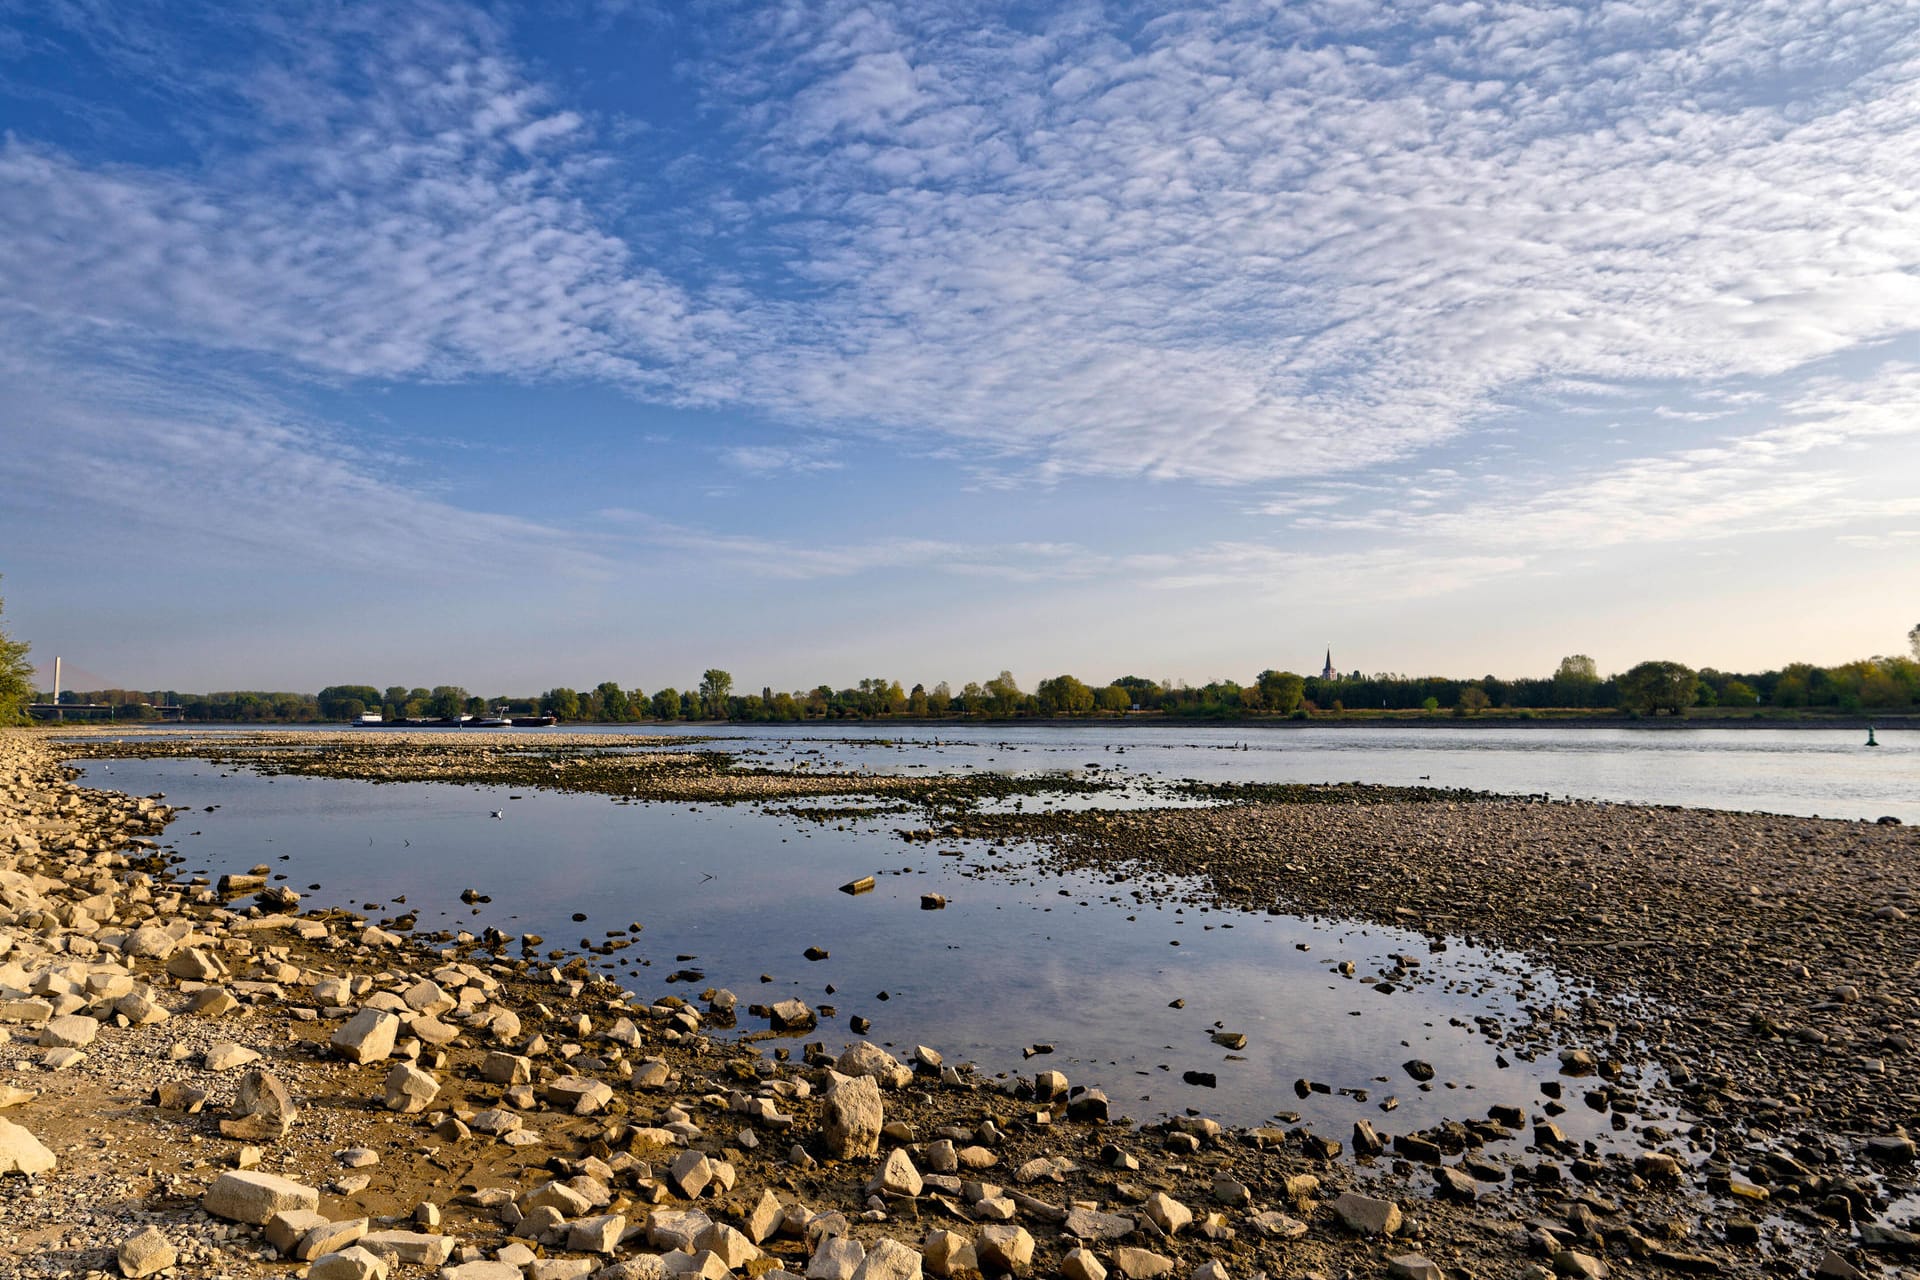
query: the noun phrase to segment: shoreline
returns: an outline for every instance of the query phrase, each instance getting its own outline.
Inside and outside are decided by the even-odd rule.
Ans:
[[[1633,716],[1612,709],[1585,713],[1542,712],[1530,715],[1492,711],[1457,717],[1447,712],[1317,713],[1303,720],[1271,713],[1233,717],[1171,716],[1159,712],[1079,717],[932,718],[810,719],[795,721],[711,720],[572,721],[534,729],[475,729],[451,726],[380,729],[378,737],[407,733],[566,733],[571,729],[776,728],[789,731],[828,726],[871,728],[1022,727],[1046,728],[1175,726],[1185,729],[1210,727],[1288,730],[1315,728],[1527,728],[1622,729],[1655,731],[1780,729],[1795,730],[1920,731],[1920,712],[1896,710],[1881,714],[1862,712],[1772,715]],[[187,732],[206,730],[375,732],[340,721],[284,722],[114,721],[77,720],[65,722],[35,721],[32,731],[60,734],[81,730],[108,732],[150,731]]]
[[[250,1145],[272,1169],[340,1189],[352,1183],[330,1149],[375,1151],[373,1185],[319,1196],[339,1234],[409,1232],[419,1200],[435,1201],[433,1243],[387,1241],[391,1252],[482,1263],[508,1252],[550,1179],[587,1179],[586,1195],[520,1245],[533,1280],[590,1275],[654,1280],[696,1264],[709,1277],[812,1271],[836,1237],[955,1279],[1014,1270],[1094,1280],[1074,1242],[1126,1277],[1385,1272],[1389,1259],[1419,1252],[1452,1275],[1585,1274],[1588,1261],[1758,1275],[1836,1247],[1870,1268],[1908,1248],[1899,1232],[1851,1233],[1817,1212],[1837,1195],[1861,1221],[1895,1188],[1854,1130],[1871,1122],[1883,1140],[1920,1114],[1920,1099],[1885,1095],[1896,1111],[1830,1116],[1786,1090],[1767,1108],[1697,1060],[1693,1101],[1719,1109],[1635,1157],[1559,1150],[1537,1109],[1524,1160],[1494,1159],[1501,1182],[1476,1185],[1469,1168],[1490,1121],[1393,1139],[1392,1154],[1360,1161],[1329,1152],[1362,1136],[1213,1128],[1191,1116],[1141,1128],[1087,1122],[1037,1074],[1004,1091],[974,1077],[885,1063],[882,1051],[783,1065],[756,1046],[707,1038],[724,1002],[633,1001],[568,965],[513,960],[470,941],[433,949],[335,913],[229,913],[206,888],[170,885],[154,855],[154,803],[73,787],[36,735],[0,735],[0,895],[0,981],[87,969],[76,990],[32,979],[60,998],[44,1023],[5,1022],[18,1063],[27,1063],[55,1015],[100,1022],[90,1057],[56,1071],[18,1066],[3,1079],[42,1096],[0,1107],[0,1118],[38,1129],[61,1163],[0,1210],[0,1250],[44,1247],[80,1270],[96,1270],[142,1214],[186,1252],[176,1274],[293,1274],[249,1228],[213,1224],[194,1206]],[[1688,984],[1741,971],[1700,967],[1717,950],[1775,978],[1697,1006],[1728,1027],[1720,1064],[1795,1080],[1839,1041],[1897,1038],[1913,941],[1901,902],[1915,903],[1913,830],[1699,811],[1434,800],[1412,805],[1236,806],[1200,811],[967,818],[968,827],[1047,836],[1060,859],[1197,874],[1219,905],[1259,911],[1282,883],[1297,904],[1444,934],[1510,935],[1635,991],[1686,1007]],[[428,1111],[386,1111],[392,1060],[343,1063],[326,1046],[350,1015],[384,992],[435,1095]],[[280,1139],[229,1140],[217,1128],[237,1072],[206,1059],[230,1037],[286,1078],[301,1114]],[[896,1126],[874,1141],[904,1173],[866,1198],[874,1156],[831,1157],[826,1062],[884,1077],[872,1098]],[[1568,1010],[1567,1039],[1592,1046],[1595,1074],[1568,1083],[1635,1117],[1640,1101],[1605,1073],[1623,1028],[1599,1007]],[[1778,880],[1729,913],[1726,837],[1753,839],[1779,834]],[[1770,950],[1855,936],[1853,1000],[1831,1000],[1833,974],[1793,974]],[[1559,874],[1513,881],[1457,838],[1494,831]],[[751,1240],[757,1259],[719,1232],[698,1249],[661,1249],[693,1207]],[[210,1094],[196,1115],[138,1104],[156,1074]],[[1794,902],[1850,883],[1865,886],[1809,934]],[[1589,842],[1546,849],[1531,826],[1544,817],[1590,824]],[[1365,1235],[1362,1207],[1343,1192],[1392,1202],[1399,1233]],[[809,1205],[795,1236],[768,1222],[759,1192]],[[1771,1131],[1797,1171],[1728,1154]],[[169,973],[176,956],[198,950],[223,963],[218,981]],[[1002,1255],[994,1220],[1026,1232],[1033,1257],[1021,1268]],[[524,1149],[476,1128],[487,1112],[540,1135]],[[96,1209],[100,1183],[123,1183],[128,1211],[102,1225]],[[525,1085],[487,1080],[488,1055],[523,1058]],[[1155,1192],[1197,1216],[1171,1233],[1154,1224]],[[673,1171],[697,1151],[713,1170],[694,1196]],[[1482,930],[1451,923],[1473,888],[1486,900]],[[1528,910],[1501,911],[1490,899],[1506,883],[1524,884]],[[236,1003],[211,1019],[189,1011],[211,989]],[[1649,864],[1674,873],[1661,894],[1642,893]],[[1654,903],[1666,904],[1635,935],[1621,936]],[[1808,1124],[1831,1138],[1785,1142]],[[1000,1196],[966,1195],[986,1180]]]

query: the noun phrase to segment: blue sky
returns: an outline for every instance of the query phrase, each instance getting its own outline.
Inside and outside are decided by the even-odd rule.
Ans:
[[[1249,678],[1265,666],[1407,672],[1542,674],[1576,650],[1614,671],[1650,656],[1737,669],[1897,652],[1920,606],[1920,27],[1905,1],[1059,5],[936,3],[189,6],[0,0],[0,572],[9,630],[108,684],[188,689],[450,682],[491,693],[569,684],[686,685],[717,664],[749,687],[1051,675]]]

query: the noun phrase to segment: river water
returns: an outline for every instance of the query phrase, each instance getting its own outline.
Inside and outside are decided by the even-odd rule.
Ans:
[[[436,784],[379,785],[332,779],[258,776],[198,760],[119,760],[87,764],[87,782],[140,794],[160,792],[184,810],[166,834],[188,871],[215,875],[267,862],[313,904],[347,905],[379,918],[416,910],[421,930],[496,927],[576,950],[619,934],[633,945],[594,963],[645,996],[728,987],[747,1005],[797,996],[835,1011],[813,1036],[838,1049],[855,1014],[872,1020],[871,1038],[903,1055],[922,1042],[992,1074],[1054,1068],[1107,1090],[1119,1110],[1142,1120],[1191,1108],[1233,1124],[1300,1119],[1340,1139],[1360,1117],[1397,1132],[1512,1102],[1537,1110],[1558,1064],[1538,1035],[1501,1046],[1487,1033],[1548,1025],[1551,1007],[1581,998],[1579,986],[1518,957],[1352,922],[1221,912],[1131,896],[1132,883],[1038,873],[1020,848],[901,842],[894,829],[918,823],[898,815],[811,822],[753,807],[630,802],[599,796]],[[753,764],[917,774],[982,769],[1095,773],[1119,786],[1087,803],[1147,804],[1164,781],[1366,781],[1842,816],[1920,818],[1920,753],[1899,734],[1870,754],[1848,732],[1525,730],[1248,729],[1171,726],[1058,728],[979,725],[876,731],[870,726],[696,730]],[[1559,1122],[1577,1137],[1609,1140],[1609,1120],[1574,1103]],[[1373,987],[1401,955],[1420,959],[1415,978],[1385,995]],[[1213,1030],[1245,1032],[1249,1045],[1236,1053],[1211,1041]],[[1401,1066],[1416,1057],[1436,1068],[1424,1090]],[[877,890],[850,897],[836,887],[873,873]],[[946,910],[919,909],[926,891],[945,894]],[[1189,1070],[1213,1074],[1215,1088],[1186,1083]],[[470,907],[458,899],[469,886],[492,899]],[[1327,1087],[1298,1097],[1297,1080]]]

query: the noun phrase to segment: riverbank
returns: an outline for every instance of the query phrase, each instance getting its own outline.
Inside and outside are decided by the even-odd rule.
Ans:
[[[36,734],[0,740],[0,1022],[12,1040],[0,1117],[25,1128],[57,1163],[0,1197],[0,1252],[38,1273],[108,1271],[113,1250],[149,1225],[176,1251],[178,1275],[293,1274],[268,1237],[366,1256],[310,1264],[317,1278],[397,1258],[395,1275],[504,1259],[463,1277],[803,1273],[817,1280],[993,1273],[1199,1277],[1267,1275],[1599,1275],[1606,1266],[1749,1274],[1808,1270],[1836,1248],[1871,1271],[1919,1244],[1897,1230],[1913,1146],[1891,1131],[1917,1114],[1903,1040],[1911,999],[1912,829],[1632,808],[1427,799],[1374,805],[1361,787],[1299,803],[1100,815],[969,815],[955,834],[1035,842],[1045,857],[1150,874],[1153,892],[1248,911],[1286,905],[1425,929],[1433,939],[1493,934],[1552,960],[1618,998],[1539,1012],[1528,1051],[1567,1053],[1563,1097],[1464,1099],[1459,1120],[1422,1133],[1315,1134],[1281,1127],[1226,1131],[1195,1115],[1140,1127],[1118,1123],[1121,1109],[1040,1072],[991,1082],[928,1054],[898,1065],[877,1049],[806,1048],[818,1031],[744,1045],[724,1033],[770,1022],[722,991],[689,1001],[623,991],[576,961],[537,960],[538,940],[456,935],[424,945],[337,910],[301,915],[267,865],[258,885],[173,885],[153,839],[171,815],[161,803],[76,788]],[[277,1226],[231,1222],[238,1164],[293,1183]],[[1557,1142],[1556,1108],[1598,1103],[1630,1138],[1618,1150],[1586,1151]],[[463,778],[439,734],[341,767]],[[1675,1121],[1645,1119],[1666,1088],[1695,1113]],[[565,763],[527,785],[569,785]]]

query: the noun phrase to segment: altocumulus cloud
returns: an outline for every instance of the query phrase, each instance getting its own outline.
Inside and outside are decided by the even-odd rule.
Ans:
[[[1897,1],[1709,8],[1679,0],[1584,6],[1546,4],[1082,6],[1037,18],[1001,5],[793,3],[730,12],[685,51],[703,118],[714,123],[686,163],[642,166],[617,141],[633,124],[573,101],[514,54],[514,32],[483,12],[442,4],[240,20],[244,66],[206,69],[152,50],[135,31],[92,30],[117,56],[145,59],[161,92],[195,108],[226,105],[190,163],[142,164],[10,134],[0,143],[0,335],[37,335],[10,366],[14,383],[44,379],[44,422],[83,420],[54,402],[90,349],[216,354],[238,361],[196,396],[227,395],[233,412],[128,416],[155,464],[181,470],[230,448],[237,422],[281,423],[270,403],[280,368],[316,380],[587,380],[673,404],[757,410],[794,433],[720,455],[739,471],[831,466],[821,436],[880,432],[956,455],[988,475],[1266,482],[1391,464],[1460,435],[1540,389],[1779,376],[1911,331],[1920,312],[1920,31]],[[1720,499],[1761,475],[1756,458],[1801,454],[1802,419],[1697,447],[1698,424],[1671,420],[1681,445],[1624,468],[1583,510],[1496,510],[1553,537],[1621,526],[1676,478],[1698,500],[1695,521],[1733,519]],[[343,502],[391,513],[418,499],[416,528],[442,515],[429,498],[373,487],[374,470],[319,426],[248,429]],[[1371,536],[1481,537],[1456,510],[1346,521],[1301,497],[1302,520]],[[1218,543],[1192,572],[1167,569],[1167,584],[1289,565],[1282,552]],[[824,573],[952,555],[938,542],[828,551],[812,567]],[[1762,508],[1779,514],[1832,498],[1845,476],[1784,480],[1769,473]],[[635,202],[675,211],[677,226],[627,233]],[[1635,527],[1672,537],[1698,526],[1641,519]],[[1829,413],[1837,431],[1866,432],[1853,410]],[[476,536],[513,540],[526,530],[482,524]]]

